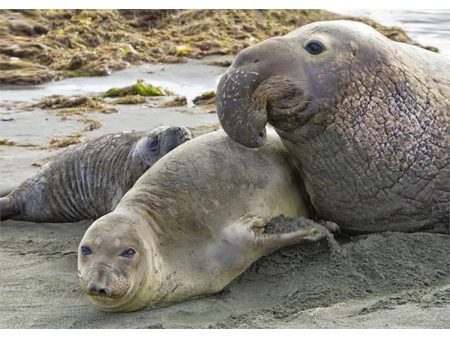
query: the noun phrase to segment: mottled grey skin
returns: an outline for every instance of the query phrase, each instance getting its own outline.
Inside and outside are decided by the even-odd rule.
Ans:
[[[111,134],[92,139],[65,151],[40,171],[26,180],[7,196],[0,199],[0,218],[38,222],[71,222],[86,219],[95,219],[113,210],[121,198],[133,185],[140,176],[159,159],[177,146],[191,138],[190,132],[185,127],[159,127],[149,132],[135,132]],[[156,147],[149,147],[155,140],[159,140]]]
[[[249,149],[232,141],[222,130],[198,137],[182,145],[160,160],[142,176],[120,202],[114,211],[95,221],[86,232],[81,242],[78,257],[78,268],[81,289],[96,306],[104,311],[134,311],[147,306],[156,307],[217,292],[221,290],[260,257],[282,247],[308,241],[316,241],[326,236],[327,231],[320,225],[312,223],[304,228],[284,233],[267,234],[264,230],[269,220],[280,215],[291,217],[308,216],[299,186],[296,170],[289,161],[288,154],[277,135],[272,131],[265,146],[258,149]],[[126,257],[126,251],[132,248],[136,253],[131,257]],[[92,252],[87,255],[80,250],[88,248]]]
[[[331,21],[308,24],[284,36],[269,39],[242,51],[221,80],[217,93],[218,114],[223,128],[233,140],[249,147],[260,147],[265,141],[264,129],[268,122],[274,127],[297,164],[313,206],[319,217],[338,223],[341,230],[357,233],[384,231],[428,231],[449,232],[450,181],[449,147],[450,101],[450,61],[448,57],[413,46],[391,41],[365,24],[348,21]],[[321,42],[327,50],[317,55],[310,54],[304,47],[312,40]]]

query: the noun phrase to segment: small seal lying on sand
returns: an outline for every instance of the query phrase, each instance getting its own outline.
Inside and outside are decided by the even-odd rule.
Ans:
[[[63,152],[53,161],[36,174],[26,180],[7,196],[0,199],[0,220],[10,219],[38,222],[68,222],[86,219],[95,219],[113,210],[121,198],[133,185],[140,176],[159,159],[173,149],[191,138],[190,132],[185,127],[159,127],[149,132],[139,132],[121,133],[105,135],[85,142]]]
[[[296,163],[313,206],[319,217],[335,222],[345,231],[359,233],[383,231],[449,231],[450,179],[450,61],[448,57],[413,46],[391,41],[365,24],[349,21],[331,21],[308,24],[282,37],[271,38],[241,52],[219,83],[217,94],[218,114],[223,128],[233,140],[249,147],[257,147],[265,144],[265,127],[268,122],[274,127]]]
[[[289,217],[307,216],[294,167],[290,164],[286,150],[274,132],[269,136],[265,146],[257,150],[244,147],[229,139],[223,131],[216,131],[199,137],[177,148],[148,170],[125,195],[114,211],[95,221],[86,232],[79,246],[78,267],[81,289],[96,306],[105,311],[133,311],[148,306],[159,306],[220,291],[258,258],[282,247],[306,241],[315,241],[324,237],[327,232],[322,226],[314,223],[304,228],[285,233],[271,234],[265,233],[265,226],[271,218],[281,215]]]

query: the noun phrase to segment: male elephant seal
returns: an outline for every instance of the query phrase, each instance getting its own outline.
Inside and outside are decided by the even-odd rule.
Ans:
[[[159,306],[220,291],[233,279],[260,257],[282,247],[306,241],[315,241],[325,236],[324,228],[316,224],[287,233],[271,234],[264,233],[264,226],[272,218],[282,214],[289,217],[307,216],[294,169],[289,162],[287,152],[275,132],[269,137],[265,146],[259,149],[249,149],[230,140],[222,130],[199,137],[177,148],[148,170],[118,204],[115,210],[94,222],[86,232],[79,246],[78,265],[81,289],[96,306],[105,311],[133,311],[148,306]]]
[[[182,143],[191,138],[190,132],[185,127],[159,127],[149,132],[137,132],[110,134],[87,141],[61,153],[58,157],[36,174],[26,180],[7,196],[0,199],[0,218],[38,222],[63,222],[76,221],[84,219],[95,219],[113,210],[121,198],[144,172],[163,156]]]
[[[218,113],[223,128],[233,140],[249,147],[258,147],[265,143],[265,123],[273,125],[296,162],[313,206],[321,218],[338,223],[341,230],[358,233],[385,231],[449,231],[450,179],[449,147],[450,73],[450,61],[448,57],[406,44],[391,41],[365,24],[348,21],[333,21],[308,24],[284,36],[269,39],[242,51],[219,83],[217,94]]]

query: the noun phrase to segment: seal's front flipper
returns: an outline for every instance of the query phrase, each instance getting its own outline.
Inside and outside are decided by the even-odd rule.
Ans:
[[[321,225],[308,219],[307,226],[290,232],[276,233],[271,234],[265,233],[256,234],[256,240],[255,244],[262,253],[262,255],[266,255],[281,248],[302,243],[311,242],[315,242],[327,237],[330,233],[328,229]]]
[[[10,198],[6,197],[2,197],[1,199],[0,197],[0,221],[2,221],[11,218],[11,217],[19,214],[20,213],[18,209],[15,205],[15,204],[11,202]]]

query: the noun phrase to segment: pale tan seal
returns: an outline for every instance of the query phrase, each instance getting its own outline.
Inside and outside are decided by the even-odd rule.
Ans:
[[[180,146],[158,162],[143,175],[123,198],[114,211],[95,221],[86,232],[79,246],[78,265],[81,289],[98,308],[105,311],[133,311],[148,306],[154,307],[218,292],[245,270],[258,258],[282,247],[306,241],[315,241],[325,236],[326,230],[321,226],[312,222],[310,226],[285,233],[271,234],[265,233],[265,226],[270,219],[280,215],[291,217],[308,216],[302,197],[295,171],[289,162],[288,153],[275,133],[270,135],[265,145],[258,149],[248,149],[230,140],[222,130],[199,137]]]
[[[173,149],[191,138],[190,132],[184,127],[172,127],[162,126],[148,132],[129,132],[110,134],[89,140],[63,152],[36,174],[27,179],[8,195],[0,199],[0,220],[9,219],[39,222],[68,222],[86,219],[95,219],[113,210],[122,197],[142,174],[158,160]]]

